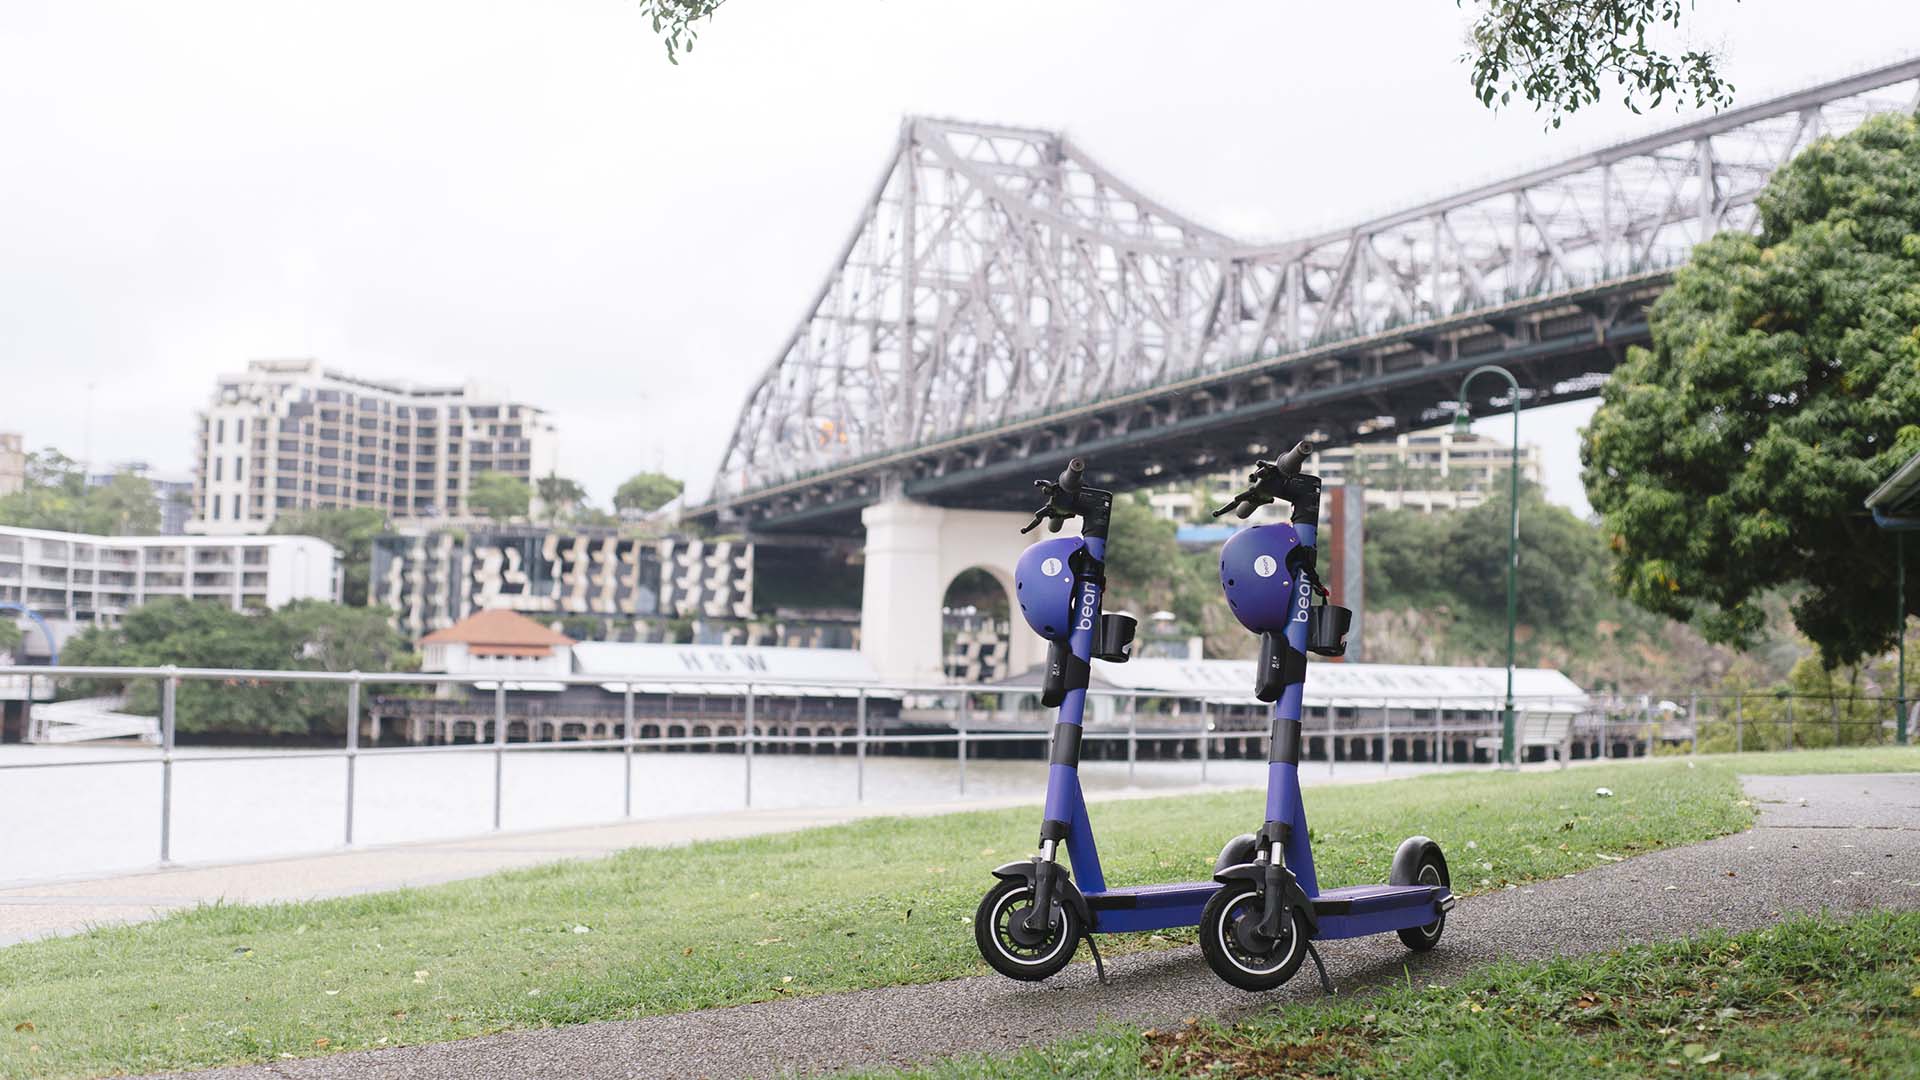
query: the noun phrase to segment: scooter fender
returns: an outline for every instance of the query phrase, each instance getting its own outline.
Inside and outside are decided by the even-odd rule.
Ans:
[[[1317,918],[1313,904],[1290,871],[1283,867],[1278,869],[1279,886],[1282,891],[1282,908],[1291,907],[1299,909],[1308,928],[1310,938],[1318,936]],[[1264,898],[1268,883],[1270,870],[1277,869],[1267,863],[1249,862],[1217,870],[1213,880],[1225,884],[1243,880],[1252,882]]]
[[[1420,863],[1427,850],[1432,849],[1440,864],[1443,875],[1450,877],[1446,860],[1437,843],[1424,836],[1412,836],[1403,841],[1397,850],[1391,864],[1389,882],[1393,884],[1414,884]]]
[[[1080,919],[1080,925],[1091,931],[1094,925],[1089,905],[1065,869],[1055,864],[1056,871],[1052,885],[1055,897],[1065,904],[1070,904]],[[1036,860],[1029,859],[1005,864],[992,870],[993,877],[1004,880],[1025,880],[1030,886],[1035,884],[1036,870]]]

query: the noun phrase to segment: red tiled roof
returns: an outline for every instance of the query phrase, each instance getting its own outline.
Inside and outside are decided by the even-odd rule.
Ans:
[[[449,627],[431,633],[421,639],[421,644],[463,643],[472,646],[510,647],[518,649],[575,644],[574,640],[516,612],[502,609],[488,609],[470,616]]]

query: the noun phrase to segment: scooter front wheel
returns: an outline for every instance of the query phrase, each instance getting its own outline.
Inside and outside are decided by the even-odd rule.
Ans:
[[[1302,912],[1291,907],[1282,920],[1279,937],[1269,937],[1258,932],[1263,899],[1252,882],[1239,881],[1223,886],[1210,899],[1203,910],[1198,931],[1202,951],[1210,968],[1222,979],[1243,990],[1256,992],[1274,989],[1284,984],[1297,972],[1306,955],[1309,934]]]
[[[1047,928],[1044,934],[1026,930],[1025,921],[1034,904],[1032,883],[1021,879],[1001,880],[982,898],[974,920],[977,946],[986,962],[1001,975],[1024,981],[1041,981],[1059,972],[1070,962],[1084,929],[1073,907],[1052,898]]]

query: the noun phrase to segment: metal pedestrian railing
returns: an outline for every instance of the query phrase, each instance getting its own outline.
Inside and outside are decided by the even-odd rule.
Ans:
[[[65,760],[0,759],[0,772],[141,764],[159,768],[157,859],[172,862],[176,766],[181,758],[182,686],[207,683],[214,696],[199,698],[210,708],[225,695],[255,694],[276,686],[322,687],[340,691],[339,743],[295,749],[211,746],[184,759],[196,763],[337,759],[344,761],[342,844],[355,845],[360,759],[449,754],[491,754],[491,828],[506,829],[506,760],[510,752],[607,752],[622,755],[621,818],[635,816],[634,757],[637,753],[699,751],[737,753],[742,761],[741,807],[755,805],[755,758],[769,754],[852,755],[854,803],[867,801],[870,758],[879,755],[953,755],[955,795],[967,796],[970,760],[1023,756],[1043,761],[1053,717],[1037,704],[1037,688],[941,684],[863,684],[702,674],[696,695],[681,682],[624,675],[536,675],[336,672],[63,666],[0,668],[0,690],[25,684],[29,700],[64,693],[126,692],[144,682],[157,682],[158,752],[139,753],[119,744]],[[1898,729],[1896,703],[1885,697],[1691,693],[1683,696],[1590,694],[1578,698],[1519,699],[1516,710],[1564,720],[1558,743],[1522,745],[1566,762],[1662,754],[1889,743]],[[1393,695],[1309,703],[1303,731],[1304,764],[1373,765],[1388,773],[1396,763],[1460,767],[1495,764],[1501,703],[1484,694],[1468,697]],[[1250,698],[1100,688],[1091,691],[1085,735],[1089,761],[1123,763],[1131,783],[1144,763],[1196,765],[1201,783],[1210,782],[1220,760],[1266,760],[1266,708]],[[410,745],[368,745],[369,697],[396,711],[457,712],[476,719],[473,740]],[[591,686],[619,701],[618,713],[600,705],[537,704],[542,692]],[[557,734],[582,714],[601,719],[602,737],[536,738],[542,729]],[[702,723],[673,723],[680,714]],[[675,697],[697,704],[676,709]]]

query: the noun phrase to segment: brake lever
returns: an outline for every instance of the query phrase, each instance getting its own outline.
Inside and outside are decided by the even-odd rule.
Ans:
[[[1031,521],[1019,531],[1023,535],[1031,532],[1047,519],[1047,508],[1044,507],[1040,510],[1035,512]],[[1057,521],[1053,527],[1056,532],[1058,527]]]

